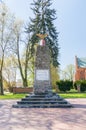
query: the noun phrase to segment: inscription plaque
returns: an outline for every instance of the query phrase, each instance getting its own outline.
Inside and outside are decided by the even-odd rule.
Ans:
[[[36,80],[42,80],[40,81],[49,80],[49,70],[45,69],[47,70],[36,70]]]

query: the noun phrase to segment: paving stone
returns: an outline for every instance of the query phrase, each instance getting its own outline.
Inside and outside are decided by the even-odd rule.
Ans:
[[[69,102],[75,107],[71,108],[37,108],[25,108],[21,109],[21,108],[18,109],[12,108],[12,105],[16,103],[19,100],[0,100],[0,104],[2,104],[2,107],[0,107],[0,130],[86,130],[86,99],[65,99]]]

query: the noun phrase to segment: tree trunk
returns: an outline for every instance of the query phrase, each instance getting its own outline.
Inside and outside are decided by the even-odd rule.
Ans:
[[[23,85],[25,88],[28,87],[27,79],[23,79]]]
[[[0,72],[0,95],[4,95],[3,86],[3,81],[2,76],[2,72]]]

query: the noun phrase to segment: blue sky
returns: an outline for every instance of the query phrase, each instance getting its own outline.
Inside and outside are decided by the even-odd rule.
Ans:
[[[56,9],[57,13],[57,20],[55,21],[55,25],[59,34],[58,42],[60,49],[59,61],[61,65],[60,64],[61,69],[64,69],[67,65],[71,64],[75,64],[75,55],[77,55],[79,57],[86,57],[86,0],[53,0],[53,3],[52,8]],[[29,8],[31,7],[30,4],[32,1],[33,0],[3,0],[7,5],[12,12],[13,13],[18,17],[23,20],[24,20],[27,24],[29,20],[30,19],[28,18],[33,16],[32,10]]]

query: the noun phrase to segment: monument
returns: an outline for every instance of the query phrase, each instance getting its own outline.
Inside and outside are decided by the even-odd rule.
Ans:
[[[37,48],[36,52],[35,65],[35,70],[33,71],[35,71],[34,75],[35,73],[34,84],[34,92],[35,94],[44,93],[49,92],[47,91],[51,90],[51,83],[50,68],[50,56],[49,52],[50,54],[48,46],[46,44],[44,39],[47,35],[48,34],[42,35],[44,34],[39,34],[36,36],[39,36],[41,38],[40,43],[39,47],[38,45]]]
[[[37,46],[36,54],[35,58],[35,62],[34,77],[34,89],[33,93],[30,94],[24,98],[20,101],[16,102],[18,103],[12,106],[15,108],[56,108],[61,107],[59,108],[67,107],[65,108],[70,107],[72,107],[72,105],[65,100],[56,93],[52,92],[52,87],[50,71],[50,51],[45,41],[45,36],[46,38],[47,34],[37,34],[37,36],[39,36],[41,40],[40,41],[40,45]]]

